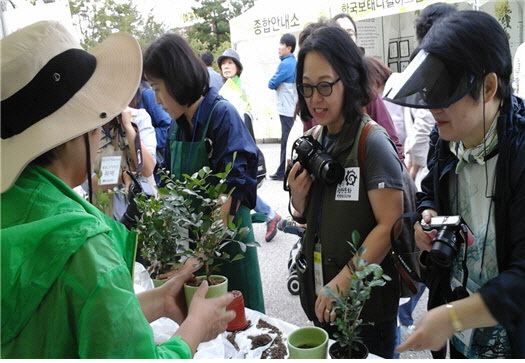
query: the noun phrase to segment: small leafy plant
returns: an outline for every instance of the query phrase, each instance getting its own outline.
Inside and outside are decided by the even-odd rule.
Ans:
[[[358,350],[358,343],[362,343],[362,339],[359,336],[361,326],[365,324],[360,317],[360,315],[365,303],[370,297],[372,288],[378,286],[383,286],[392,279],[383,273],[382,267],[377,264],[369,264],[362,256],[367,249],[363,246],[359,247],[360,235],[356,230],[352,234],[352,242],[347,241],[356,257],[354,270],[350,279],[350,286],[347,291],[340,291],[338,286],[337,292],[326,286],[326,294],[330,296],[333,300],[334,312],[336,316],[335,320],[330,324],[337,326],[338,331],[334,335],[342,350],[340,358],[352,358],[352,351]]]
[[[215,264],[216,260],[234,261],[243,258],[243,253],[232,257],[222,249],[230,243],[237,243],[244,254],[248,245],[241,241],[249,231],[248,227],[240,228],[240,219],[236,225],[232,222],[224,224],[220,212],[221,206],[231,195],[233,190],[227,191],[226,178],[231,169],[231,164],[227,164],[225,172],[213,174],[209,167],[204,167],[192,175],[183,175],[181,181],[166,172],[162,176],[165,186],[158,189],[160,198],[156,199],[143,196],[137,197],[137,206],[142,215],[137,225],[139,244],[142,248],[142,256],[147,259],[159,261],[159,265],[152,277],[177,267],[181,257],[193,257],[203,264],[207,279],[210,283],[210,275],[218,269],[219,265]],[[258,244],[250,242],[249,246]]]

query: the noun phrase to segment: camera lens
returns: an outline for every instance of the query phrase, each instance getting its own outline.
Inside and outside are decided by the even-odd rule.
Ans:
[[[446,228],[450,226],[443,226],[437,233],[435,239],[434,237],[432,248],[429,255],[433,262],[437,265],[443,267],[450,267],[452,260],[456,256],[459,246],[462,242],[458,241],[455,229],[451,228]]]
[[[340,183],[344,177],[344,171],[342,167],[337,162],[329,161],[324,164],[320,173],[322,178],[328,186],[336,183]]]

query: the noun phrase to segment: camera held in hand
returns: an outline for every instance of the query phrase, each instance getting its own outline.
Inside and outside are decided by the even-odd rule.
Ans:
[[[474,238],[468,226],[461,216],[456,215],[454,216],[437,216],[431,218],[430,225],[421,220],[421,226],[426,233],[433,235],[432,248],[429,254],[432,261],[437,265],[443,267],[450,267],[452,261],[456,256],[461,246],[465,243],[470,247],[474,242]]]
[[[135,176],[127,170],[126,172],[132,179],[132,181],[128,193],[128,206],[125,212],[121,218],[120,222],[124,224],[128,230],[136,226],[136,218],[142,216],[138,210],[135,198],[142,193],[149,197],[154,197],[155,193],[152,187],[148,182],[147,179],[141,176]]]
[[[325,152],[319,142],[310,135],[298,138],[294,143],[292,149],[292,162],[287,170],[285,179],[287,179],[291,167],[297,162],[299,162],[303,168],[307,170],[324,184],[329,185],[342,182],[344,175],[344,169],[332,156]]]

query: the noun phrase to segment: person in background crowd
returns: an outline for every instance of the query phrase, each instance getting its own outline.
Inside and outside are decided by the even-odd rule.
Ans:
[[[156,138],[154,129],[151,123],[151,118],[145,109],[138,109],[127,107],[121,114],[102,126],[102,131],[94,165],[93,190],[95,194],[94,203],[97,207],[102,208],[98,199],[97,190],[105,191],[112,190],[118,192],[109,194],[109,204],[102,212],[118,221],[122,221],[123,216],[129,204],[129,190],[133,181],[127,172],[131,172],[136,177],[144,177],[151,186],[152,196],[154,193],[155,181],[153,177],[153,173],[156,163],[155,157],[156,153]],[[140,147],[141,159],[142,163],[139,167],[136,146]],[[140,97],[140,89],[130,104],[136,104],[136,99]],[[121,158],[119,163],[111,162],[116,157]],[[86,191],[87,182],[82,185]],[[136,139],[138,134],[139,145]]]
[[[203,61],[207,68],[209,75],[210,79],[209,84],[210,87],[215,87],[219,91],[223,84],[223,80],[221,76],[221,75],[214,70],[213,65],[214,58],[212,53],[208,51],[208,52],[203,53],[201,56],[201,60]]]
[[[418,194],[418,209],[425,223],[431,223],[431,217],[459,215],[472,232],[473,239],[456,232],[457,239],[452,249],[439,249],[431,236],[425,233],[419,223],[414,224],[417,245],[424,251],[420,258],[429,291],[429,310],[415,325],[415,331],[397,351],[432,349],[439,350],[450,340],[450,358],[525,358],[525,314],[522,304],[525,285],[525,219],[523,209],[525,197],[525,102],[520,98],[512,95],[511,82],[512,62],[508,40],[502,27],[492,16],[480,11],[458,11],[432,26],[400,81],[384,92],[386,98],[403,105],[429,108],[437,123],[439,138],[430,147],[433,151],[428,162],[429,173],[422,183],[422,192]],[[443,235],[443,241],[451,241],[450,237]]]
[[[370,103],[366,105],[365,112],[375,121],[380,125],[385,128],[387,132],[396,146],[400,160],[404,162],[404,151],[402,143],[400,142],[394,125],[390,115],[384,104],[384,103],[379,94],[375,93]],[[330,21],[330,24],[338,26],[347,32],[353,41],[357,44],[357,29],[354,21],[351,16],[345,13],[335,15]],[[364,49],[362,53],[364,56]],[[305,31],[308,31],[305,27]]]
[[[358,140],[362,129],[371,118],[362,111],[370,101],[372,93],[368,80],[368,72],[361,52],[346,32],[338,26],[320,26],[315,27],[300,49],[297,66],[300,112],[301,119],[315,118],[319,125],[309,130],[305,135],[313,135],[329,154],[345,169],[345,173],[354,177],[355,193],[341,191],[338,184],[327,185],[318,178],[313,179],[309,172],[298,163],[294,164],[288,176],[292,205],[295,210],[294,218],[300,223],[307,223],[306,231],[302,241],[302,254],[306,261],[307,270],[299,272],[301,304],[309,319],[329,332],[332,337],[337,328],[329,324],[335,319],[331,298],[323,292],[326,285],[336,291],[347,290],[353,262],[351,250],[345,241],[350,240],[353,231],[359,231],[362,245],[367,249],[363,257],[370,263],[379,263],[392,279],[383,287],[374,289],[370,298],[365,304],[361,316],[362,320],[375,324],[363,326],[360,335],[370,352],[385,358],[392,358],[395,346],[399,288],[398,276],[390,253],[390,230],[398,216],[402,213],[403,203],[402,165],[393,144],[385,131],[375,127],[366,140],[366,165],[357,175],[358,155]],[[321,251],[322,279],[316,284],[314,277],[314,251]]]
[[[240,116],[246,120],[250,119],[250,126],[252,118],[250,114],[251,106],[242,85],[240,78],[243,68],[239,55],[235,50],[228,47],[218,59],[218,65],[221,71],[223,77],[227,80],[219,92],[219,94],[232,103],[238,111]],[[274,211],[258,194],[254,210],[258,213],[264,214],[266,220],[267,230],[265,236],[266,242],[270,242],[277,233],[277,223],[281,220],[281,216]],[[253,127],[248,127],[251,131],[254,142]]]
[[[160,169],[165,168],[164,158],[164,154],[167,143],[169,125],[170,127],[172,121],[168,114],[163,110],[161,106],[156,103],[155,94],[146,81],[143,79],[139,88],[140,97],[135,97],[130,104],[130,107],[140,109],[145,109],[151,118],[151,123],[154,128],[156,137],[156,142],[155,165],[154,176],[156,184],[159,185],[161,181],[161,174]]]
[[[522,43],[518,48],[515,54],[514,61],[514,78],[513,85],[514,93],[521,98],[525,99],[525,43]]]
[[[212,339],[225,330],[228,323],[236,313],[223,310],[233,299],[233,294],[206,300],[207,284],[202,285],[187,312],[182,289],[184,281],[189,280],[194,267],[189,264],[161,287],[136,295],[133,290],[133,272],[136,235],[121,224],[106,216],[71,189],[90,179],[93,160],[96,154],[102,126],[125,109],[138,88],[142,67],[141,49],[138,43],[130,34],[122,33],[114,34],[88,52],[84,51],[75,37],[60,23],[53,21],[41,21],[10,34],[0,41],[2,88],[1,113],[1,173],[1,236],[2,242],[1,283],[1,358],[191,358],[200,342]],[[179,328],[169,340],[157,346],[149,323],[161,317],[168,317],[179,323]]]
[[[294,55],[296,44],[296,38],[291,34],[285,34],[281,37],[278,51],[279,57],[281,61],[275,73],[268,83],[268,87],[272,90],[276,90],[277,98],[277,110],[279,114],[282,129],[281,138],[281,144],[280,163],[276,172],[269,177],[274,180],[284,180],[286,157],[286,147],[289,133],[293,125],[297,100],[297,92],[295,82],[296,72],[295,74],[297,60]]]
[[[203,63],[183,38],[175,34],[167,33],[155,40],[146,50],[144,56],[144,70],[158,101],[174,120],[169,132],[169,148],[165,158],[168,169],[178,179],[184,174],[191,174],[208,165],[214,173],[223,172],[228,164],[233,164],[226,180],[231,195],[221,207],[221,214],[225,223],[240,222],[240,227],[248,227],[250,231],[243,242],[249,243],[254,241],[250,212],[255,206],[256,199],[257,147],[247,128],[233,105],[217,94],[218,90],[209,86],[209,75]],[[225,262],[220,265],[220,273],[228,278],[228,285],[231,290],[240,290],[243,294],[245,306],[264,313],[264,301],[256,247],[247,247],[244,253],[238,244],[230,244],[223,249],[231,256],[243,254],[244,258],[230,263]]]

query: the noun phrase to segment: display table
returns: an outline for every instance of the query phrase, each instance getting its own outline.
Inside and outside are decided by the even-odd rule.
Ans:
[[[287,341],[287,336],[299,327],[279,319],[273,318],[259,312],[246,308],[245,311],[246,317],[250,324],[245,330],[233,332],[224,332],[214,339],[200,344],[194,358],[201,359],[219,358],[224,359],[250,359],[273,358],[288,358]],[[156,344],[160,344],[170,338],[179,327],[175,322],[167,318],[161,318],[151,324],[154,334]],[[136,293],[153,288],[153,283],[142,265],[136,264],[135,268],[134,285]],[[368,359],[382,359],[375,355],[369,354]],[[328,346],[335,342],[331,339]]]

